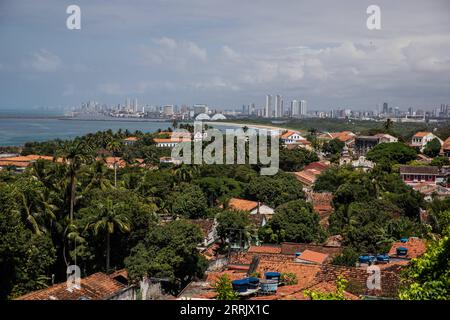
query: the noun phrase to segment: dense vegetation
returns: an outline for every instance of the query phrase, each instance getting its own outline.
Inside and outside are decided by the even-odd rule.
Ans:
[[[378,164],[372,171],[364,172],[348,167],[333,166],[318,177],[314,191],[332,192],[334,212],[329,219],[330,225],[327,231],[319,223],[319,216],[306,201],[301,184],[291,173],[318,159],[315,153],[300,149],[280,149],[280,171],[274,176],[259,176],[260,165],[183,165],[159,164],[159,158],[171,154],[169,149],[157,148],[153,140],[155,134],[104,131],[67,141],[54,141],[25,144],[22,154],[54,155],[60,161],[39,160],[20,174],[10,170],[0,171],[0,299],[12,298],[49,285],[53,275],[55,282],[65,281],[67,265],[76,263],[81,268],[83,276],[99,271],[108,272],[126,267],[133,282],[145,276],[166,278],[170,292],[176,293],[194,278],[201,277],[207,266],[206,261],[196,248],[203,239],[202,230],[191,220],[217,218],[217,229],[223,250],[237,244],[241,246],[253,242],[267,242],[278,243],[284,241],[321,243],[330,235],[342,234],[346,248],[332,263],[352,266],[358,255],[365,253],[384,253],[393,241],[406,236],[437,237],[436,243],[423,262],[413,263],[410,279],[414,281],[402,295],[409,298],[442,295],[442,285],[448,282],[448,273],[438,273],[449,251],[447,238],[442,238],[449,225],[450,201],[436,199],[426,204],[421,194],[404,184],[396,169],[398,164],[410,162],[416,155],[415,151],[401,144],[380,144],[367,155]],[[258,201],[274,208],[275,216],[262,228],[245,212],[230,210],[228,200],[233,197]],[[128,165],[115,171],[104,164],[107,156],[122,157]],[[321,147],[330,156],[339,154],[343,146],[336,140]],[[230,297],[229,280],[222,279],[216,284],[223,297]],[[419,223],[420,208],[428,209],[431,219],[429,227]],[[140,138],[133,145],[123,144],[123,138],[134,136]],[[139,157],[144,163],[137,165]],[[311,298],[322,298],[313,294]]]

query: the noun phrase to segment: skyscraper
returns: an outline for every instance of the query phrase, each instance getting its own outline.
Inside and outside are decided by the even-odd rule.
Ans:
[[[291,101],[291,105],[290,116],[293,117],[299,117],[300,115],[300,105],[298,100],[293,100]]]
[[[300,115],[305,116],[307,115],[307,102],[304,100],[300,100]]]
[[[387,101],[386,103],[385,101],[383,104],[383,114],[388,114],[389,110]]]
[[[273,99],[272,95],[266,95],[266,102],[264,116],[267,118],[269,118],[273,116]]]
[[[281,95],[279,95],[277,94],[275,98],[275,117],[282,117],[284,112],[283,107],[283,103]]]

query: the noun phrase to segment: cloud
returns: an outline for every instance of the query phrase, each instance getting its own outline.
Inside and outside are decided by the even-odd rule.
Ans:
[[[54,72],[60,69],[62,63],[60,58],[56,55],[49,51],[45,49],[40,49],[39,51],[32,53],[30,65],[35,71],[42,72]]]
[[[185,69],[188,64],[194,63],[205,63],[208,59],[208,55],[206,49],[202,48],[194,42],[185,40],[178,41],[167,37],[153,39],[153,43],[149,45],[147,44],[141,45],[139,49],[141,57],[141,64],[149,66],[162,66],[166,68]]]

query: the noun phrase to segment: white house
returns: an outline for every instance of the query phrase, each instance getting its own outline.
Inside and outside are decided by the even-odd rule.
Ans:
[[[411,146],[415,148],[418,148],[422,153],[427,143],[431,141],[436,138],[440,141],[441,147],[443,143],[443,141],[432,133],[430,132],[417,132],[412,138],[411,142]]]
[[[292,144],[296,144],[302,141],[307,140],[298,133],[300,132],[294,131],[287,131],[281,135],[281,139],[283,143],[283,144],[287,145]]]

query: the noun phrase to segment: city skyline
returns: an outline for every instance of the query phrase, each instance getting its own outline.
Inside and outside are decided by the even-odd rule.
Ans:
[[[450,27],[447,22],[450,16],[450,4],[446,1],[401,1],[394,3],[385,0],[377,2],[381,9],[381,30],[368,30],[366,25],[368,1],[348,1],[337,7],[330,1],[310,2],[305,1],[257,2],[245,3],[192,0],[189,4],[178,1],[132,1],[126,4],[119,1],[77,2],[81,9],[81,30],[67,30],[66,25],[68,1],[3,1],[0,5],[0,39],[3,45],[0,54],[0,109],[44,107],[74,107],[82,101],[97,100],[111,105],[132,96],[143,104],[188,104],[204,103],[217,109],[238,108],[244,104],[265,105],[264,96],[271,92],[275,110],[278,114],[289,107],[292,100],[307,100],[308,110],[329,110],[340,107],[356,110],[373,110],[387,101],[392,107],[430,110],[450,102]],[[283,97],[284,105],[276,104],[278,94]]]

